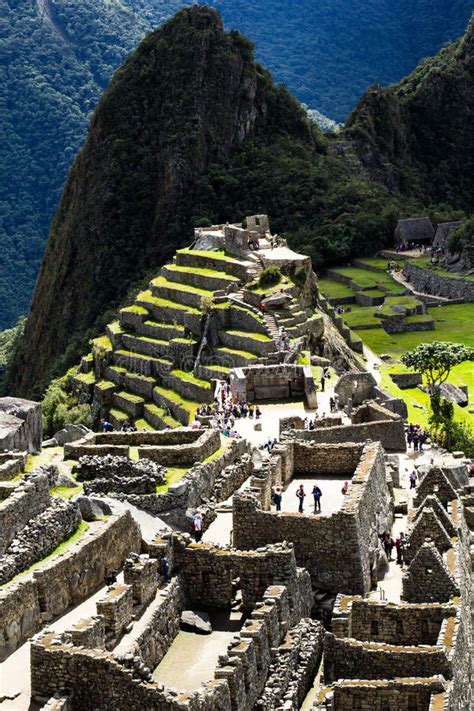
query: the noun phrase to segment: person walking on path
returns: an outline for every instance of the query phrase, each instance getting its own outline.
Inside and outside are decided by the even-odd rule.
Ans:
[[[390,561],[391,559],[392,551],[393,547],[395,544],[391,537],[391,536],[389,532],[385,532],[385,533],[383,537],[383,546],[388,560]]]
[[[315,484],[313,487],[312,493],[314,500],[314,514],[318,513],[316,512],[321,512],[321,505],[320,501],[322,494],[322,492],[320,488]]]
[[[297,490],[296,495],[299,500],[298,511],[299,513],[303,513],[304,509],[303,507],[304,505],[304,499],[306,495],[305,493],[303,484],[301,484]]]
[[[320,380],[321,391],[324,392],[325,390],[325,379],[324,372]]]
[[[341,492],[344,496],[347,493],[349,485],[348,481],[345,481],[342,488],[341,487]]]
[[[196,512],[193,518],[193,527],[194,537],[196,542],[200,542],[202,538],[203,532],[202,528],[203,524],[202,515],[200,512]]]
[[[281,511],[282,491],[282,487],[280,483],[281,482],[276,482],[273,492],[273,499],[276,509],[276,511]]]
[[[417,474],[415,469],[413,469],[409,476],[410,482],[410,489],[415,489],[416,487]]]
[[[395,542],[396,551],[397,557],[396,561],[397,565],[403,565],[403,559],[405,542],[405,537],[402,531]]]

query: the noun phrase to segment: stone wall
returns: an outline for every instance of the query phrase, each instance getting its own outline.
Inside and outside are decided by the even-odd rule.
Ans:
[[[420,267],[408,261],[406,261],[403,271],[404,275],[417,291],[428,294],[444,297],[450,299],[462,299],[470,302],[474,301],[474,280],[460,277],[451,277],[441,275],[432,270]]]
[[[3,586],[0,591],[0,619],[5,620],[5,626],[0,632],[0,660],[4,659],[46,622],[57,616],[64,614],[71,606],[78,604],[104,584],[105,574],[112,568],[120,568],[130,551],[140,551],[141,535],[139,528],[127,511],[108,518],[100,528],[87,534],[66,552],[46,563],[31,574],[17,582]]]
[[[312,430],[299,430],[294,433],[296,438],[310,442],[321,443],[343,444],[349,442],[379,441],[387,452],[401,452],[406,451],[406,441],[403,421],[390,413],[391,417],[387,416],[384,420],[364,422],[360,424],[354,424],[320,428]],[[381,410],[386,410],[379,406]]]
[[[292,364],[282,364],[280,365],[256,365],[240,368],[234,368],[231,372],[230,380],[233,394],[240,399],[249,401],[272,400],[290,397],[300,399],[306,398],[310,408],[316,408],[316,388],[310,367]]]
[[[153,461],[146,459],[135,461],[123,456],[108,455],[104,456],[87,456],[81,456],[78,463],[73,470],[79,482],[84,482],[84,494],[117,492],[130,493],[154,493],[157,486],[165,482],[165,469]]]
[[[7,452],[7,453],[0,453],[0,482],[12,479],[22,472],[26,463],[27,457],[26,453]]]
[[[39,475],[22,480],[8,498],[0,504],[0,557],[4,553],[19,531],[27,524],[29,520],[42,512],[50,505],[51,499],[49,488],[48,478],[46,474]]]
[[[6,583],[16,575],[54,551],[62,541],[66,539],[76,531],[82,520],[79,506],[74,502],[56,498],[51,501],[50,506],[28,522],[15,537],[0,559],[0,584]]]
[[[0,398],[0,450],[37,452],[41,451],[42,435],[42,425],[41,404],[32,401],[11,397]]]
[[[184,444],[166,445],[162,446],[143,444],[139,447],[139,458],[146,458],[165,466],[172,466],[177,467],[191,465],[198,461],[203,461],[219,449],[220,445],[220,436],[218,431],[209,429],[211,430],[193,430],[201,435],[193,442]]]
[[[319,695],[320,702],[314,707],[316,711],[433,711],[437,708],[441,711],[448,711],[449,707],[443,704],[447,685],[444,680],[438,677],[416,678],[412,678],[378,681],[365,680],[361,681],[341,680],[333,684],[330,688],[322,689]],[[431,705],[431,701],[436,699],[437,707]]]
[[[365,446],[340,510],[330,515],[305,515],[262,510],[255,494],[248,490],[234,495],[233,535],[234,545],[239,548],[254,549],[267,544],[284,540],[293,542],[297,563],[306,567],[312,578],[313,586],[330,591],[343,591],[357,594],[366,592],[371,589],[373,575],[378,561],[377,555],[380,547],[378,539],[379,528],[389,527],[392,516],[392,503],[387,487],[383,451],[379,443],[373,443]],[[302,458],[300,466],[295,453],[295,473],[307,466]],[[318,447],[311,453],[318,468]]]

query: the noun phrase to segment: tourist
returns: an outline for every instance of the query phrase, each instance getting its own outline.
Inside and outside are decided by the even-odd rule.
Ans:
[[[385,532],[384,536],[383,537],[383,544],[384,550],[389,561],[392,559],[392,550],[395,543],[391,537],[389,532]]]
[[[108,573],[106,576],[105,581],[107,586],[111,586],[115,584],[117,582],[118,570],[114,568],[112,568]]]
[[[202,538],[203,532],[202,528],[203,524],[202,514],[199,511],[194,514],[193,521],[193,529],[194,537],[196,542],[200,542]]]
[[[329,401],[330,407],[330,412],[334,414],[335,410],[336,405],[334,397],[331,396]]]
[[[416,470],[414,469],[413,469],[409,476],[410,484],[410,489],[414,489],[416,488],[417,474]]]
[[[341,492],[344,496],[347,493],[349,485],[348,481],[345,481],[341,490]]]
[[[399,536],[396,540],[395,543],[397,558],[396,563],[399,565],[403,565],[403,561],[405,542],[405,537],[402,531]]]
[[[321,512],[321,505],[320,501],[322,494],[322,492],[318,485],[314,485],[313,488],[312,493],[314,501],[314,514],[318,513],[316,512]]]
[[[325,379],[324,372],[320,380],[321,391],[324,392],[325,390]]]
[[[255,408],[255,418],[258,419],[261,417],[261,412],[259,407],[258,404]]]
[[[282,492],[283,490],[280,482],[277,481],[273,490],[273,501],[275,505],[276,509],[276,511],[281,511]]]
[[[305,493],[303,484],[301,484],[297,490],[296,493],[297,498],[299,499],[298,510],[299,513],[303,513],[304,509],[304,499],[306,495]]]
[[[102,418],[101,421],[101,428],[102,432],[106,433],[107,432],[113,431],[113,427],[111,423],[109,423],[106,419]]]
[[[161,570],[163,578],[165,583],[169,583],[169,564],[167,559],[164,555],[161,559]]]

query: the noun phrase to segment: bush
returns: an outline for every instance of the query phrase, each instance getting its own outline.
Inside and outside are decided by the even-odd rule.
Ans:
[[[50,438],[55,432],[61,429],[67,424],[83,424],[90,427],[92,426],[92,414],[90,405],[84,403],[80,403],[72,387],[72,377],[77,370],[72,367],[65,376],[52,380],[46,392],[42,403],[43,425],[44,434]]]
[[[259,287],[266,287],[278,284],[280,282],[282,275],[280,270],[276,267],[270,267],[263,269],[259,277]]]

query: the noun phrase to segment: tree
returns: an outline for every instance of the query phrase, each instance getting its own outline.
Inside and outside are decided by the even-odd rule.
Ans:
[[[418,371],[425,377],[429,390],[431,399],[438,393],[440,387],[447,379],[453,367],[467,361],[474,360],[474,348],[455,343],[436,341],[429,343],[423,343],[402,356],[401,360],[404,365],[410,369]]]

